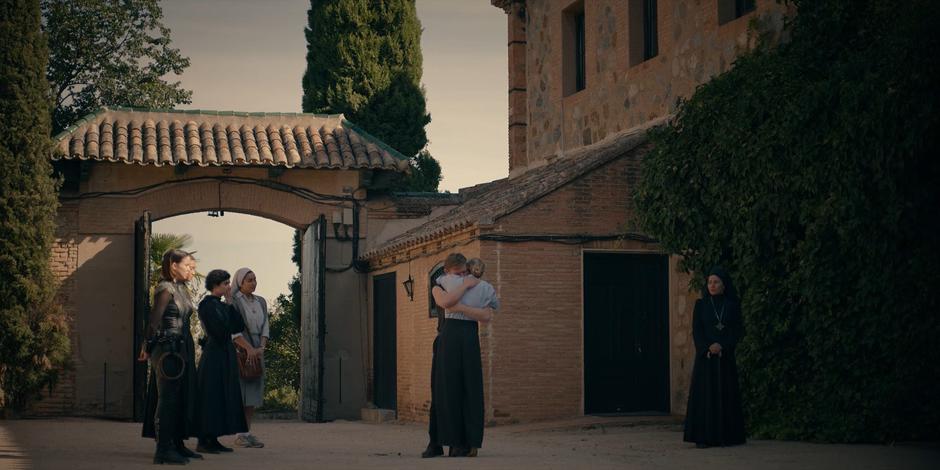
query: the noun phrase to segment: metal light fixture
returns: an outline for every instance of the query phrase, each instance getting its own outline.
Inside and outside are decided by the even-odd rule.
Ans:
[[[403,281],[403,285],[410,300],[413,301],[414,299],[414,281],[410,273],[407,280]]]
[[[206,212],[209,217],[223,217],[225,214],[222,208],[221,195],[221,180],[217,186],[217,194],[218,210],[212,210]]]

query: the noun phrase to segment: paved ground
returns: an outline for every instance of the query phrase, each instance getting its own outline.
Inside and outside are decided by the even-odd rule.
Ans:
[[[238,449],[233,454],[207,456],[205,461],[194,461],[187,468],[212,469],[403,468],[477,469],[528,468],[549,469],[589,468],[646,469],[817,469],[940,469],[940,447],[933,445],[872,446],[868,445],[826,445],[772,441],[752,441],[741,447],[699,450],[681,441],[680,426],[667,421],[657,420],[583,418],[572,421],[488,428],[479,458],[450,458],[420,459],[419,454],[426,443],[425,427],[409,424],[368,424],[357,422],[340,422],[313,424],[291,421],[258,421],[254,432],[268,444],[264,449]],[[152,468],[153,441],[140,439],[140,424],[76,418],[71,419],[0,421],[0,469],[119,469]],[[223,443],[231,443],[232,438],[222,438]]]

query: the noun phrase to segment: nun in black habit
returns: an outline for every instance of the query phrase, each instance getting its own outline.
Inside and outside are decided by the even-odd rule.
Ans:
[[[221,436],[247,432],[248,428],[242,406],[242,400],[237,361],[232,335],[244,331],[244,325],[241,315],[237,313],[231,305],[222,302],[221,296],[230,290],[230,274],[223,270],[212,270],[206,277],[206,288],[209,293],[199,304],[198,315],[206,335],[200,342],[202,349],[197,376],[197,381],[199,393],[197,423],[200,433],[197,450],[208,453],[228,452],[232,450],[222,445],[217,438]]]
[[[693,369],[684,434],[684,441],[695,443],[699,447],[739,445],[745,443],[745,434],[742,403],[735,357],[736,347],[744,333],[743,322],[739,300],[730,278],[726,272],[716,266],[708,274],[706,287],[701,298],[695,304],[693,315],[693,336],[696,353]]]

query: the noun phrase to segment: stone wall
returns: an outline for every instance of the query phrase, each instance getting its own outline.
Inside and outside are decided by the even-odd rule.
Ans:
[[[729,68],[737,55],[755,44],[758,32],[780,32],[786,7],[772,0],[757,0],[755,11],[719,25],[717,1],[661,0],[657,2],[658,56],[631,66],[631,17],[642,2],[618,0],[583,1],[585,17],[585,41],[586,89],[563,97],[563,11],[576,1],[530,0],[526,2],[526,67],[510,69],[510,73],[526,73],[527,115],[527,150],[522,157],[510,147],[511,177],[576,148],[596,142],[614,133],[635,127],[673,112],[678,98],[690,96],[698,85]],[[519,80],[510,76],[510,84]]]

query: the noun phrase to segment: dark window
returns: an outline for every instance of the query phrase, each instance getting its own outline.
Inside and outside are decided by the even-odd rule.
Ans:
[[[575,39],[576,91],[584,90],[585,86],[585,16],[583,11],[575,17]]]
[[[743,16],[755,10],[756,8],[756,0],[718,0],[718,16],[719,24],[723,24]]]
[[[582,90],[586,88],[586,29],[584,5],[583,1],[578,1],[563,11],[562,18],[563,43],[562,52],[563,95],[567,96]]]
[[[429,299],[429,318],[437,318],[443,314],[442,309],[435,303],[432,292],[433,287],[437,285],[437,279],[444,274],[443,262],[436,265],[430,272],[428,277],[429,279],[428,293]]]
[[[637,65],[658,55],[657,0],[630,0],[628,4],[628,18],[629,36],[628,53],[630,66]]]
[[[644,61],[655,57],[658,53],[657,20],[657,0],[644,0],[643,22],[644,40]]]
[[[756,0],[735,0],[735,17],[738,18],[750,12],[755,10],[756,6]]]

